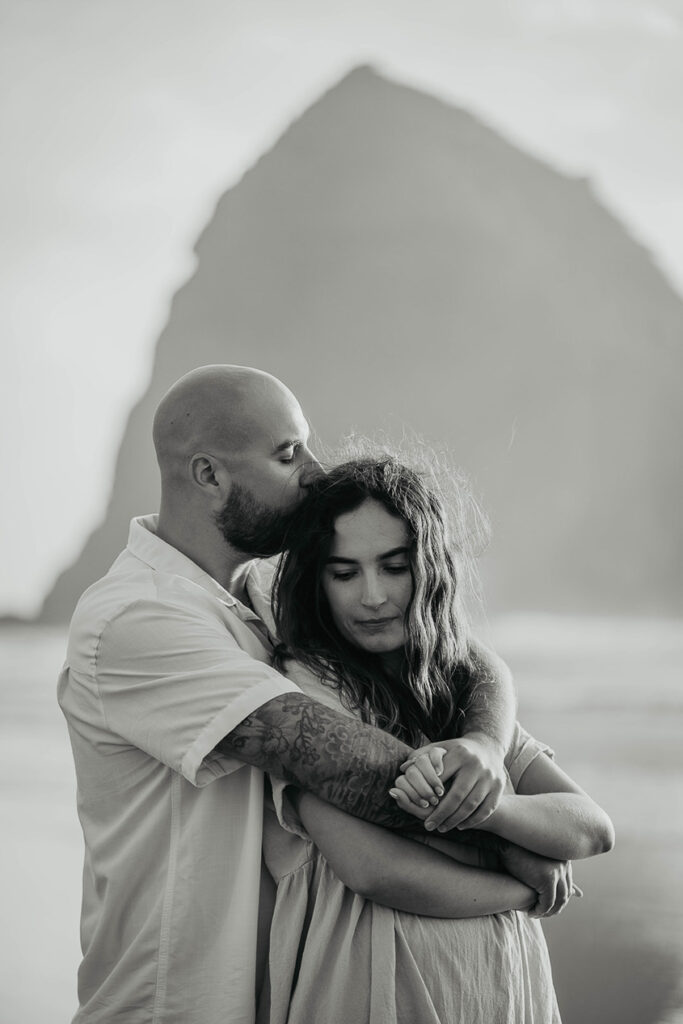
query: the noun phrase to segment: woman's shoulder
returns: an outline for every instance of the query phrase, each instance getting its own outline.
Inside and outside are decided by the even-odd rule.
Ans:
[[[298,686],[306,695],[335,710],[343,713],[350,717],[354,718],[358,716],[342,704],[338,688],[330,681],[326,680],[295,659],[287,658],[281,670],[284,675]]]
[[[524,772],[534,759],[543,753],[554,759],[554,752],[548,745],[537,740],[516,721],[511,743],[505,758],[505,764],[512,783],[515,789]]]

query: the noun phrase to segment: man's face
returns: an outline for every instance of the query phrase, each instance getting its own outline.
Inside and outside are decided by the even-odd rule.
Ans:
[[[230,493],[223,507],[216,515],[217,524],[227,542],[244,553],[265,557],[278,553],[283,549],[286,532],[304,495],[305,482],[322,471],[319,464],[308,448],[309,426],[294,396],[285,391],[250,411],[247,439],[237,455],[232,456],[227,463],[231,481]]]
[[[226,542],[239,551],[255,557],[269,557],[282,551],[285,545],[285,538],[290,524],[298,509],[298,504],[287,510],[273,509],[258,501],[252,492],[234,483],[229,497],[216,517],[216,522]]]

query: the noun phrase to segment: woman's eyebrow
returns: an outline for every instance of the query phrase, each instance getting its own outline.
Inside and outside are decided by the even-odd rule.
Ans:
[[[390,550],[377,556],[377,561],[385,560],[395,556],[407,554],[409,550],[407,546],[401,546]],[[358,560],[347,558],[340,556],[332,556],[327,559],[325,564],[337,563],[350,564],[357,564]]]
[[[399,546],[388,551],[378,556],[378,560],[384,560],[399,555],[403,555],[408,553],[409,549],[405,546]]]

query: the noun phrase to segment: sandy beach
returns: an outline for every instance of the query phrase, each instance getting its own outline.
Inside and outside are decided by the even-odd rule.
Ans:
[[[683,630],[680,623],[604,620],[545,619],[531,616],[504,619],[491,625],[489,635],[515,672],[520,698],[520,719],[530,731],[553,746],[559,761],[613,816],[618,842],[612,854],[576,866],[574,875],[586,894],[546,927],[564,1024],[679,1024],[683,1021],[683,893],[680,887],[683,804],[680,798],[681,767]],[[8,1024],[38,1024],[69,1021],[75,1009],[82,842],[75,809],[75,786],[67,733],[55,700],[55,685],[65,646],[65,630],[27,627],[0,630],[3,684],[0,693],[0,808],[4,839],[0,855],[5,886],[1,964],[2,1018]]]

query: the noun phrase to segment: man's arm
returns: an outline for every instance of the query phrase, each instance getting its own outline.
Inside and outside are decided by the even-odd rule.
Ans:
[[[217,745],[217,749],[307,790],[351,815],[393,828],[413,831],[422,824],[398,807],[389,793],[400,764],[412,751],[408,746],[388,733],[349,717],[301,693],[288,693],[268,701],[245,718]]]
[[[473,697],[465,717],[465,725],[460,734],[467,737],[476,736],[495,745],[504,757],[512,740],[517,711],[517,701],[511,672],[505,662],[492,651],[473,638],[470,642],[470,654],[474,668],[474,678]]]
[[[399,765],[409,759],[413,751],[390,734],[352,719],[303,694],[290,694],[269,701],[247,717],[217,745],[220,750],[306,789],[349,814],[394,828],[415,830],[415,819],[398,808],[389,793]],[[510,674],[502,661],[478,644],[474,653],[477,666],[477,694],[468,714],[464,735],[456,755],[451,751],[451,762],[458,762],[448,794],[433,813],[440,814],[445,803],[444,819],[459,811],[471,828],[488,817],[497,806],[505,783],[504,757],[514,726],[515,700]]]
[[[401,762],[413,752],[392,736],[303,696],[293,683],[240,648],[209,600],[199,594],[190,605],[174,598],[137,598],[120,609],[107,623],[99,639],[95,670],[97,698],[108,725],[116,734],[197,784],[203,776],[216,777],[204,763],[207,755],[216,748],[300,784],[352,814],[398,828],[415,828],[415,823],[397,807],[388,792]]]
[[[400,809],[389,794],[398,766],[413,751],[393,736],[341,713],[303,694],[289,693],[272,699],[255,710],[218,743],[217,749],[294,784],[353,816],[409,833],[423,828],[422,822]],[[571,886],[559,886],[556,880],[559,872],[566,871],[565,865],[517,849],[521,863],[506,858],[504,853],[514,847],[494,835],[455,830],[448,835],[449,841],[462,842],[473,841],[500,853],[502,866],[522,883],[537,891],[539,898],[535,911],[540,916],[554,912],[566,902]]]
[[[504,760],[512,738],[516,715],[516,697],[511,674],[505,663],[484,645],[472,640],[470,644],[470,653],[473,663],[472,696],[458,741],[449,740],[448,770],[444,777],[452,780],[448,792],[432,777],[438,797],[443,797],[428,818],[425,827],[433,831],[448,821],[449,830],[457,826],[477,828],[496,810],[504,790],[507,778]],[[421,790],[421,772],[413,768],[413,759],[409,758],[401,767],[407,780]],[[429,770],[428,762],[423,757],[422,770]]]

